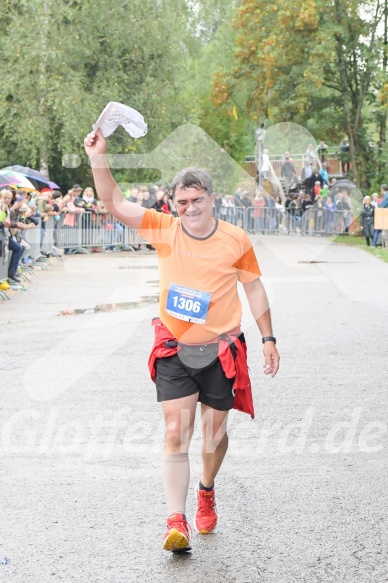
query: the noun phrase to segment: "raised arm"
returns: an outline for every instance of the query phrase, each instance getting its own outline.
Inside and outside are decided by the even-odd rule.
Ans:
[[[90,160],[94,180],[97,193],[107,212],[111,213],[121,222],[134,229],[140,229],[144,214],[146,209],[125,199],[121,190],[111,175],[106,158],[107,148],[106,141],[102,134],[100,128],[96,132],[92,132],[88,134],[84,141],[85,150]]]
[[[242,284],[244,288],[252,314],[256,322],[262,336],[273,336],[270,311],[267,296],[264,288],[259,277],[252,282]],[[271,341],[268,341],[263,344],[263,352],[265,360],[264,373],[269,374],[274,378],[279,368],[280,357],[275,343]]]

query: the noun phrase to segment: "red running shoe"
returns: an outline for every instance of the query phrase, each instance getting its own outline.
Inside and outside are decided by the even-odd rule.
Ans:
[[[213,531],[217,523],[217,516],[215,498],[215,489],[208,491],[199,489],[199,485],[197,485],[196,490],[197,501],[198,503],[197,510],[194,519],[194,524],[197,531],[202,534],[207,534]]]
[[[164,550],[176,552],[176,551],[191,550],[189,545],[190,541],[191,528],[186,519],[184,514],[178,513],[170,515],[167,519],[167,530],[164,536],[164,542],[163,546]]]

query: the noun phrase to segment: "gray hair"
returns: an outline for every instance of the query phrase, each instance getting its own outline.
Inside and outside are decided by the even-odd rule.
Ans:
[[[188,167],[178,172],[174,178],[171,185],[171,190],[174,195],[177,188],[187,189],[188,188],[194,188],[198,190],[203,189],[207,192],[209,196],[213,193],[213,185],[210,173],[205,169],[193,167]]]

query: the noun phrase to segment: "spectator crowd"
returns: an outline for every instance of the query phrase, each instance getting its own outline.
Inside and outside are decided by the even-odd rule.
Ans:
[[[33,269],[36,258],[29,254],[30,247],[27,234],[29,230],[39,228],[41,255],[60,255],[58,246],[63,247],[65,255],[75,250],[70,236],[76,229],[80,237],[77,244],[89,248],[95,252],[110,252],[120,248],[124,227],[106,211],[102,202],[96,198],[93,188],[89,187],[84,189],[77,183],[65,194],[49,188],[30,192],[7,187],[0,190],[0,257],[4,257],[6,247],[9,253],[7,280],[0,277],[0,289],[20,285],[20,271],[23,266]],[[299,178],[289,152],[285,152],[281,170],[285,188],[285,197],[270,195],[258,185],[253,195],[239,186],[233,194],[216,193],[214,203],[214,215],[218,218],[242,227],[250,233],[280,233],[310,235],[319,234],[348,233],[354,214],[352,195],[346,184],[333,178],[329,179],[329,170],[325,158],[326,144],[322,141],[315,151],[310,144],[306,152],[305,163]],[[156,211],[176,215],[176,211],[169,187],[160,184],[148,187],[136,185],[124,190],[124,196],[131,202]],[[376,247],[381,231],[374,229],[374,214],[377,207],[388,208],[388,186],[383,184],[380,192],[364,198],[360,219],[360,225],[367,244]],[[48,250],[43,250],[47,228],[52,229],[52,247]],[[140,241],[136,248],[145,249],[144,244]]]
[[[30,191],[8,187],[0,189],[0,255],[3,265],[7,249],[9,256],[7,277],[0,280],[0,290],[7,290],[11,286],[17,290],[21,283],[21,273],[23,266],[33,269],[36,258],[28,254],[31,248],[25,231],[39,227],[40,255],[60,256],[58,247],[61,231],[64,254],[71,252],[72,232],[81,230],[80,246],[90,247],[96,239],[92,234],[98,230],[105,233],[100,245],[92,246],[93,252],[114,251],[123,231],[123,226],[108,214],[101,201],[96,199],[93,188],[89,187],[84,189],[76,183],[66,194],[45,187],[40,191]],[[129,201],[164,213],[176,212],[168,190],[156,185],[151,187],[134,187],[125,193]],[[47,251],[43,250],[47,229],[52,229],[53,246]],[[143,244],[137,247],[143,249]]]

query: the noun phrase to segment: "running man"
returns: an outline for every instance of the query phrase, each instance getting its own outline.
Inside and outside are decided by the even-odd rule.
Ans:
[[[196,491],[197,509],[194,519],[195,529],[204,535],[213,531],[217,522],[214,482],[228,448],[227,421],[229,409],[235,408],[254,415],[251,388],[247,365],[245,340],[240,328],[242,308],[237,291],[237,281],[242,283],[254,318],[263,337],[264,373],[274,377],[279,368],[279,357],[272,331],[270,312],[266,294],[260,279],[260,270],[249,238],[242,229],[213,217],[214,196],[211,175],[205,170],[191,168],[180,171],[173,180],[172,187],[178,217],[148,209],[127,201],[111,175],[106,159],[106,142],[100,130],[88,134],[84,141],[86,152],[90,159],[97,192],[106,209],[125,225],[136,230],[156,248],[159,266],[160,284],[159,318],[154,319],[155,341],[149,360],[151,376],[156,384],[157,401],[161,402],[166,426],[162,471],[169,515],[163,544],[165,551],[189,551],[191,529],[186,519],[186,503],[190,474],[188,451],[193,431],[197,403],[200,402],[203,438],[202,449],[203,468]]]

